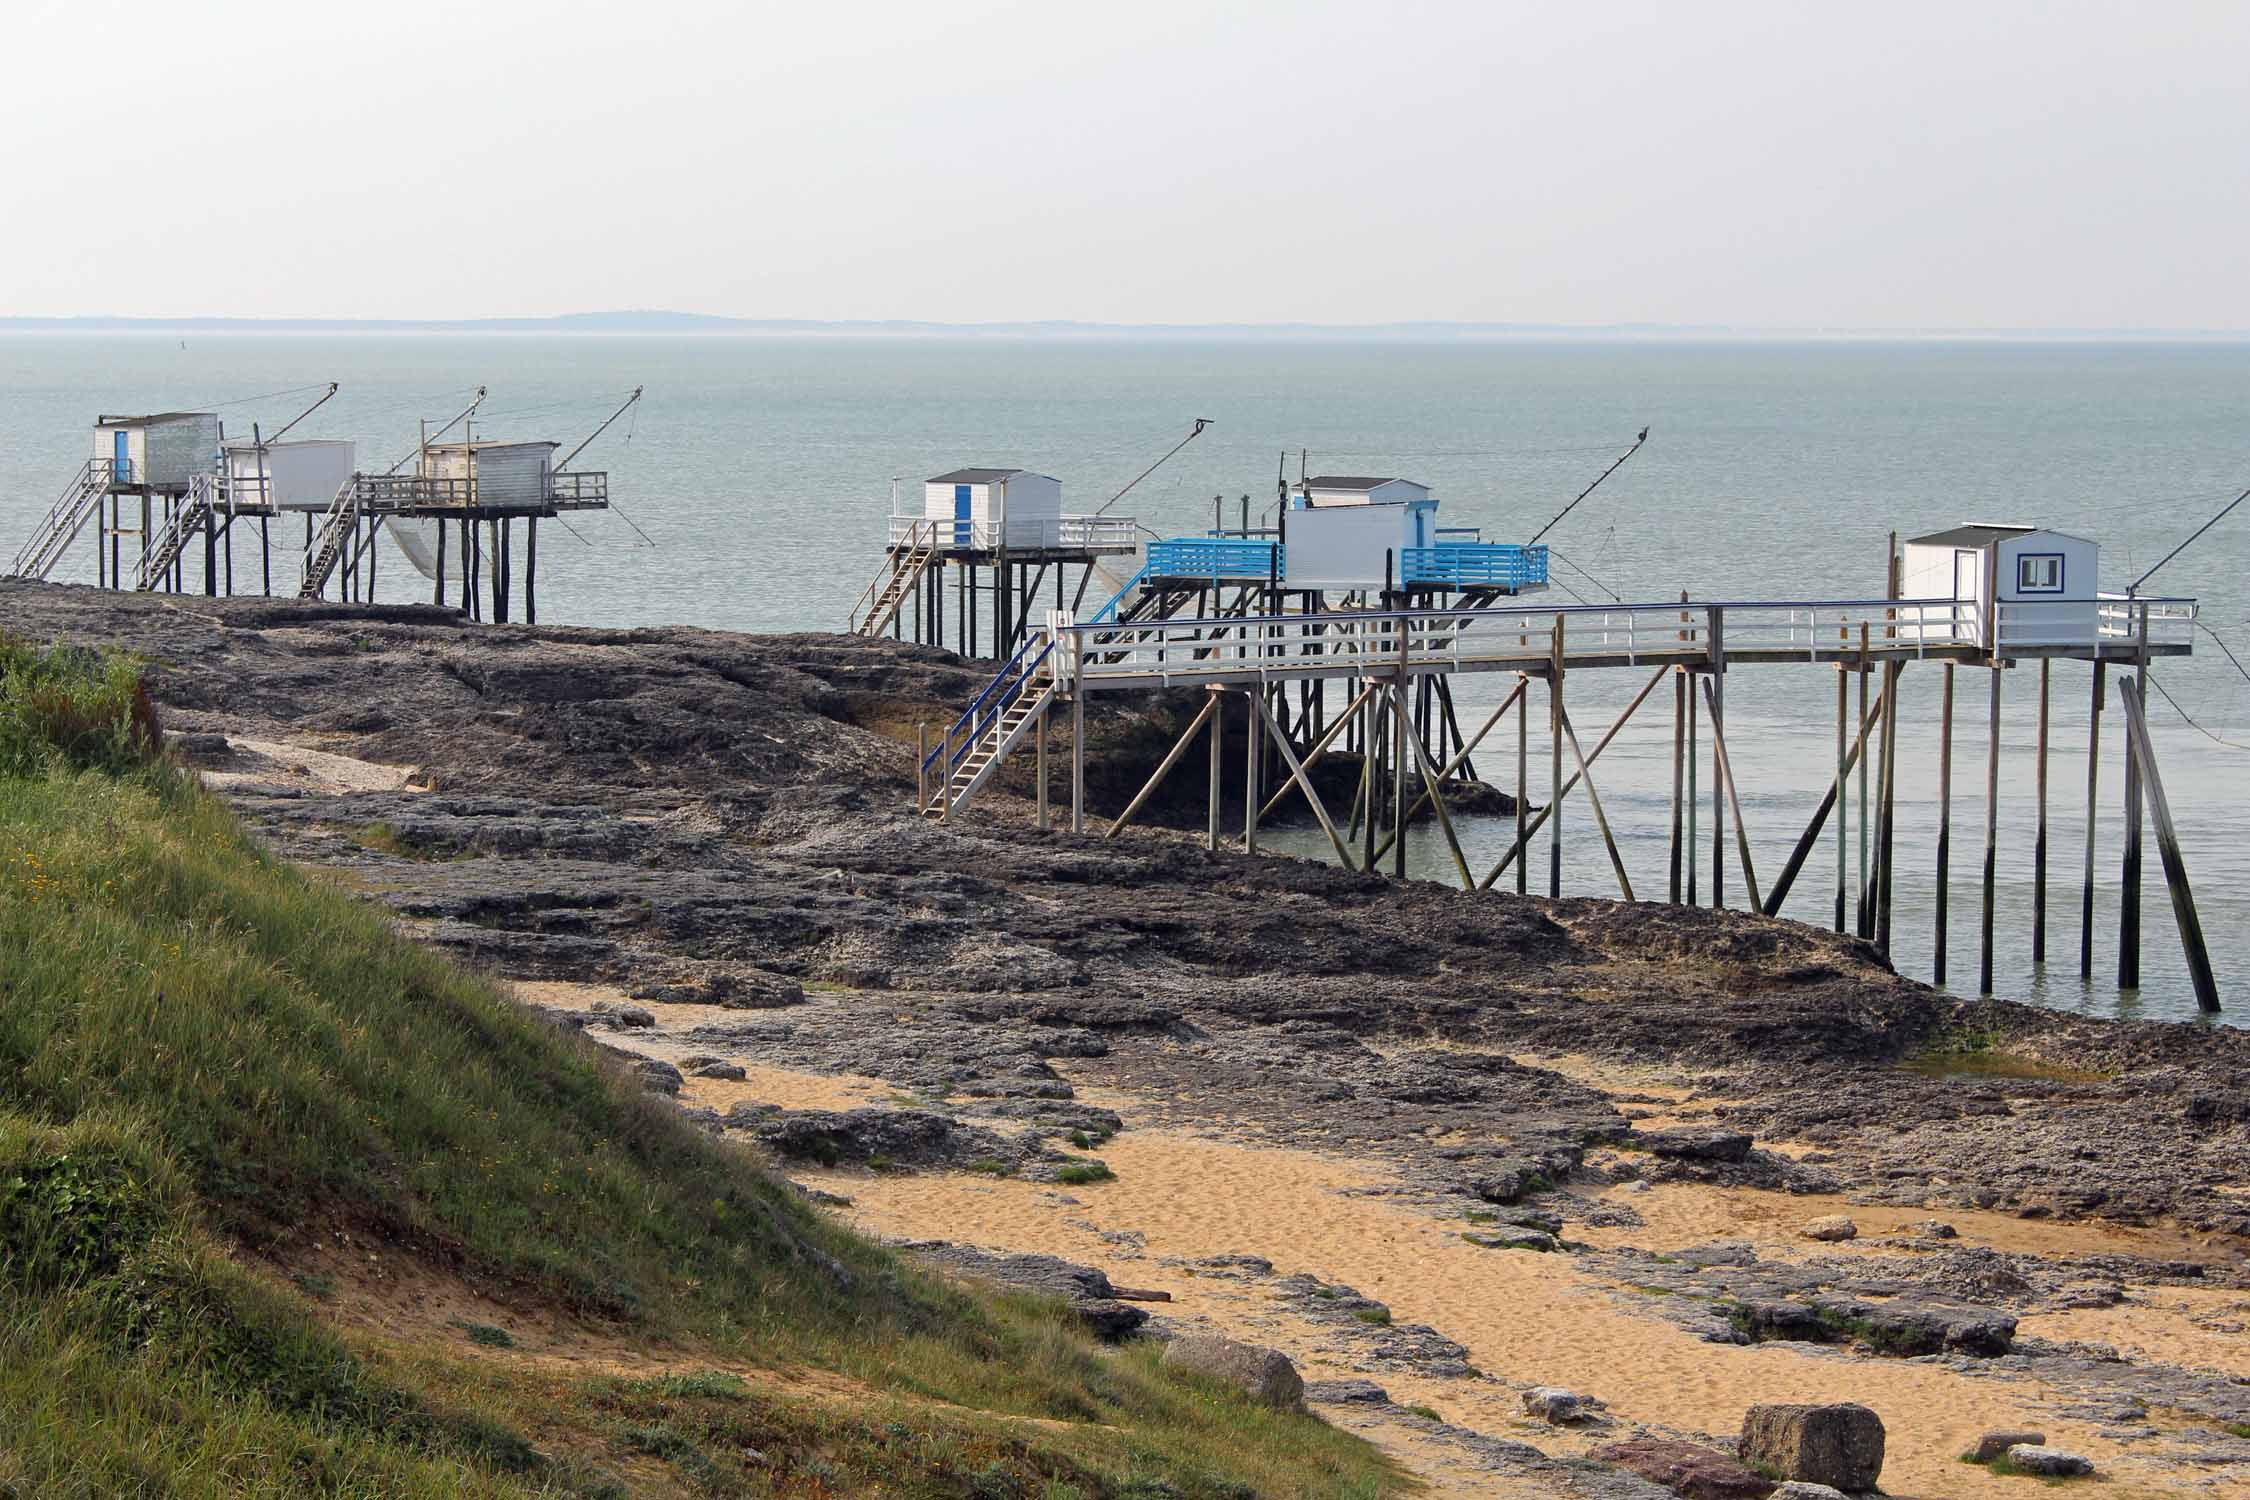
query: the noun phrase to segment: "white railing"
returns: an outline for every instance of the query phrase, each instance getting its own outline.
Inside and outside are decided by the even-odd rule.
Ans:
[[[1751,601],[1260,616],[1240,619],[1172,619],[1145,623],[1071,626],[1076,655],[1089,681],[1278,673],[1428,672],[1544,663],[1560,645],[1565,662],[1708,660],[1715,640],[1725,656],[1833,658],[1855,654],[1861,644],[1888,657],[1983,649],[1983,623],[1974,601],[1936,600]],[[2192,600],[2108,600],[2000,606],[2002,646],[2108,646],[2137,637],[2145,619],[2152,646],[2188,644],[2195,624]]]
[[[1069,515],[1039,519],[1017,519],[1001,522],[929,517],[920,512],[894,512],[889,519],[888,543],[895,546],[909,539],[917,526],[929,523],[935,526],[941,551],[988,551],[1001,547],[1020,548],[1131,550],[1138,546],[1138,527],[1134,518],[1102,515]]]

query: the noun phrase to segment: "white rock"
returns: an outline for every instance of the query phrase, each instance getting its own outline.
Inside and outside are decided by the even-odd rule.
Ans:
[[[1846,1241],[1857,1237],[1858,1229],[1854,1221],[1844,1215],[1830,1215],[1812,1219],[1801,1226],[1800,1233],[1803,1237],[1819,1241],[1830,1242]]]

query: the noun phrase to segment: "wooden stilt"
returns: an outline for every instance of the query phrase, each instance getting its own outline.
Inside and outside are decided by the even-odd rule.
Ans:
[[[2098,810],[2099,750],[2101,716],[2104,708],[2106,664],[2098,659],[2092,665],[2087,772],[2086,820],[2081,908],[2080,970],[2081,978],[2091,980],[2093,969]]]
[[[2129,737],[2124,779],[2125,832],[2120,900],[2119,989],[2139,988],[2144,811],[2140,758],[2132,754]],[[2121,690],[2121,701],[2146,703],[2146,606],[2139,613],[2140,650],[2137,654],[2132,677],[2121,680],[2121,688],[2133,686],[2136,695],[2129,700]],[[2128,710],[2128,737],[2130,733],[2130,714]]]
[[[917,721],[916,767],[917,771],[917,813],[924,811],[929,806],[928,785],[928,767],[927,722]]]
[[[1197,734],[1213,719],[1218,697],[1214,694],[1182,733],[1144,785],[1106,832],[1105,839],[1113,838],[1127,826],[1185,753]],[[1082,701],[1082,693],[1077,701]]]
[[[1675,720],[1673,728],[1672,769],[1668,855],[1668,898],[1671,904],[1679,904],[1683,898],[1682,855],[1684,775],[1686,736],[1687,672],[1676,667],[1672,672],[1675,688]]]
[[[1082,679],[1074,673],[1072,699],[1072,774],[1071,827],[1073,833],[1082,833],[1084,829],[1084,713],[1085,693],[1081,685]]]
[[[445,577],[447,557],[446,522],[442,516],[436,520],[437,531],[436,564],[432,601],[433,605],[442,606],[445,601]]]
[[[1563,712],[1564,638],[1562,617],[1558,614],[1554,623],[1549,672],[1550,704],[1551,795],[1548,812],[1549,834],[1549,898],[1559,899],[1561,892],[1563,856],[1562,841],[1562,808],[1563,786],[1561,721]]]
[[[1872,939],[1874,908],[1869,881],[1869,826],[1875,820],[1871,814],[1869,761],[1875,757],[1862,756],[1857,785],[1859,816],[1857,844],[1859,936]],[[1857,709],[1863,739],[1869,723],[1869,699],[1871,647],[1868,623],[1861,622],[1857,671]]]
[[[1606,849],[1623,898],[1629,902],[1635,898],[1625,866],[1600,801],[1597,788],[1567,712],[1562,710],[1559,714],[1561,731],[1569,744],[1587,794],[1589,804]]]
[[[1892,901],[1895,882],[1895,800],[1897,777],[1897,726],[1900,715],[1895,710],[1882,716],[1883,756],[1881,800],[1876,852],[1877,892],[1875,907],[1875,936],[1879,951],[1887,961],[1891,953]],[[1885,664],[1884,699],[1895,704],[1901,665],[1893,661]]]
[[[1713,842],[1712,846],[1711,905],[1715,910],[1725,907],[1726,782],[1721,730],[1725,670],[1722,608],[1714,606],[1708,610],[1710,670],[1704,684],[1714,746],[1714,772],[1712,794]]]
[[[1848,793],[1849,771],[1863,759],[1871,730],[1863,726],[1847,755],[1838,778],[1828,789],[1772,888],[1767,891],[1762,909],[1767,916],[1778,915],[1797,877],[1819,838],[1831,808],[1840,806],[1844,795]],[[1873,711],[1878,720],[1884,715],[1886,705],[1878,699]]]
[[[1246,716],[1244,847],[1246,853],[1255,854],[1259,807],[1261,800],[1260,771],[1263,754],[1260,705],[1257,687],[1253,686],[1245,694],[1249,704]]]
[[[1723,688],[1715,674],[1704,683],[1710,717],[1715,766],[1715,779],[1726,806],[1732,807],[1738,858],[1750,907],[1754,909],[1762,909],[1743,816],[1724,736],[1722,703],[1720,698]]]
[[[1042,833],[1049,830],[1048,707],[1042,707],[1038,712],[1035,730],[1036,827]]]
[[[1465,742],[1452,760],[1441,769],[1441,780],[1451,780],[1458,769],[1465,765],[1469,756],[1524,689],[1525,684],[1520,681],[1518,687],[1510,693],[1474,737]],[[1407,810],[1407,820],[1411,822],[1430,801],[1429,796],[1425,793],[1418,796]],[[1374,851],[1377,858],[1390,849],[1387,841]]]
[[[1956,663],[1949,661],[1942,663],[1942,692],[1939,749],[1939,820],[1937,836],[1933,931],[1933,984],[1942,987],[1946,984],[1947,968],[1953,726],[1956,682]]]
[[[1700,801],[1698,786],[1700,751],[1700,739],[1698,723],[1699,701],[1693,668],[1684,667],[1680,670],[1687,679],[1686,779],[1684,800],[1686,825],[1684,834],[1685,902],[1690,908],[1699,904],[1700,860],[1698,854],[1698,824]]]
[[[1849,677],[1840,661],[1836,673],[1837,697],[1836,746],[1837,754],[1837,773],[1831,796],[1836,808],[1836,878],[1834,900],[1834,930],[1840,934],[1845,931],[1848,901],[1849,822],[1850,818],[1847,746],[1847,721],[1849,709]]]
[[[2138,683],[2121,682],[2121,698],[2125,705],[2129,757],[2140,763],[2142,784],[2155,829],[2166,880],[2199,1008],[2206,1013],[2217,1013],[2221,1008],[2216,985],[2192,890],[2145,721],[2145,703]]]
[[[1323,802],[1291,747],[1288,737],[1274,719],[1261,694],[1254,690],[1248,695],[1252,717],[1270,732],[1275,748],[1302,792],[1317,821],[1330,842],[1340,864],[1347,869],[1353,868],[1349,850],[1330,817]],[[1255,803],[1255,788],[1251,800]]]
[[[524,599],[526,624],[537,624],[536,601],[537,540],[538,517],[532,517],[527,522],[527,531],[525,555],[525,580]]]
[[[1207,807],[1207,848],[1214,852],[1219,849],[1223,774],[1223,709],[1220,689],[1214,688],[1209,690],[1215,713],[1208,748]]]
[[[1321,732],[1304,758],[1304,765],[1308,774],[1340,736],[1346,725],[1361,707],[1365,699],[1378,691],[1378,687],[1370,686],[1359,697],[1355,697],[1342,715]],[[1297,783],[1292,779],[1272,793],[1261,812],[1261,819],[1268,818],[1297,790]],[[1358,797],[1355,792],[1354,812],[1347,825],[1348,836],[1356,836],[1358,829]],[[1375,850],[1378,856],[1388,848]]]
[[[2050,718],[2051,659],[2041,658],[2040,669],[2035,778],[2037,811],[2036,816],[2034,854],[2032,958],[2034,965],[2043,965],[2046,959],[2047,929],[2048,820],[2048,761]]]
[[[1519,895],[1527,894],[1528,876],[1528,858],[1522,855],[1528,839],[1527,817],[1528,785],[1528,717],[1530,706],[1528,692],[1529,676],[1518,673],[1517,743],[1515,796],[1516,852],[1516,890]],[[1483,884],[1488,886],[1492,883],[1489,877]]]
[[[1422,778],[1427,799],[1432,806],[1464,890],[1475,889],[1475,882],[1464,855],[1442,794],[1442,776],[1419,738],[1412,739],[1412,748]],[[1393,705],[1403,720],[1405,710],[1394,695]]]
[[[1993,994],[1995,955],[1997,811],[2001,749],[2002,670],[1997,658],[1990,669],[1988,721],[1988,742],[1980,930],[1980,996]]]

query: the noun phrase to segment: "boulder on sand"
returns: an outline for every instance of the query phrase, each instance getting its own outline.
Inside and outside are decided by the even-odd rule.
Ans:
[[[1521,1400],[1524,1411],[1553,1425],[1563,1425],[1598,1421],[1606,1404],[1596,1398],[1561,1387],[1536,1387],[1522,1393]]]
[[[1194,1334],[1175,1339],[1166,1346],[1162,1361],[1165,1365],[1212,1377],[1235,1387],[1262,1404],[1289,1409],[1302,1409],[1305,1383],[1290,1360],[1278,1351],[1235,1341],[1216,1334]]]
[[[1800,1227],[1800,1234],[1806,1238],[1824,1242],[1839,1242],[1857,1238],[1858,1230],[1855,1222],[1845,1215],[1827,1215],[1809,1220]]]
[[[1987,1432],[1981,1435],[1971,1455],[1972,1460],[1979,1463],[1989,1463],[2007,1453],[2010,1448],[2020,1445],[2043,1445],[2046,1441],[2046,1434],[2040,1431],[2024,1429],[2000,1429]]]
[[[2005,1458],[2019,1472],[2033,1476],[2058,1478],[2091,1475],[2095,1466],[2085,1457],[2060,1449],[2037,1444],[2019,1444],[2006,1449]]]
[[[1691,1500],[1765,1500],[1776,1490],[1775,1482],[1760,1476],[1732,1457],[1704,1445],[1669,1439],[1637,1438],[1598,1446],[1588,1451],[1588,1458],[1614,1465]]]
[[[1810,1482],[1853,1493],[1875,1491],[1884,1459],[1885,1433],[1880,1417],[1869,1408],[1855,1403],[1826,1404],[1766,1404],[1751,1407],[1744,1417],[1738,1448],[1742,1461],[1790,1479]]]
[[[1658,1156],[1678,1160],[1739,1163],[1748,1158],[1753,1143],[1750,1134],[1720,1128],[1695,1127],[1653,1132],[1636,1132],[1629,1141]]]

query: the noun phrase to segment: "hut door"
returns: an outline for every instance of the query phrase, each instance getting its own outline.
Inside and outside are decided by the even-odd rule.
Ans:
[[[112,482],[121,484],[132,483],[130,449],[127,431],[120,429],[113,432],[113,467]]]
[[[972,486],[967,484],[956,484],[954,490],[955,546],[965,548],[971,545]]]
[[[1982,595],[1982,551],[1961,548],[1956,550],[1954,562],[1955,633],[1965,636],[1973,642],[1982,642],[1977,628],[1982,617],[1980,606]]]

